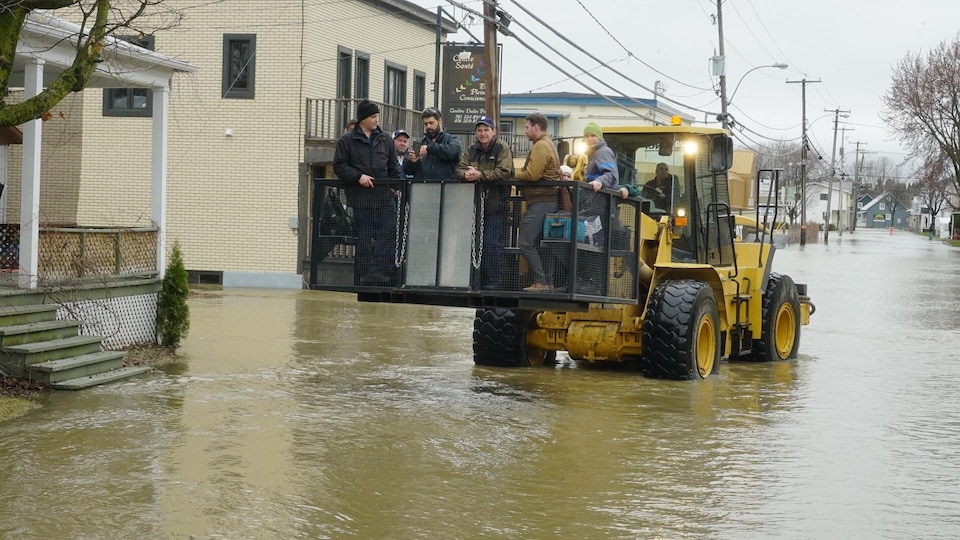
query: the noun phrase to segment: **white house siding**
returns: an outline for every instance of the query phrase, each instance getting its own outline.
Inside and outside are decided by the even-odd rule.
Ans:
[[[581,136],[586,125],[592,122],[602,127],[608,127],[653,125],[651,119],[631,114],[624,110],[611,104],[607,106],[551,106],[550,110],[559,110],[570,114],[560,122],[561,129],[560,136],[566,137]],[[650,114],[650,109],[642,105],[637,104],[633,109],[644,116]]]

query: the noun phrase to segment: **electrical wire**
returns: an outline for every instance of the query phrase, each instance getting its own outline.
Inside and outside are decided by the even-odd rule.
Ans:
[[[511,30],[511,37],[528,50],[565,75],[566,75],[585,88],[596,95],[608,101],[615,106],[641,118],[648,118],[647,115],[625,106],[608,96],[599,92],[582,81],[579,80],[528,44],[515,33]],[[596,79],[596,77],[578,66],[568,58],[551,46],[524,26],[518,23],[518,26],[530,33],[569,63],[577,67],[592,77]],[[494,23],[499,23],[496,20],[483,14],[470,9],[455,0],[447,0],[450,4],[472,12],[476,15],[484,19]],[[624,97],[646,106],[646,104],[636,99],[621,93]],[[599,81],[609,88],[613,89],[609,84]],[[494,2],[490,5],[496,5]]]
[[[671,76],[659,70],[636,56],[608,30],[580,0],[575,0],[580,6],[604,31],[612,39],[631,57],[634,58],[643,65],[660,75],[670,80],[693,89],[705,91],[712,91],[712,88],[705,88],[699,87],[686,83]]]
[[[531,12],[522,6],[517,0],[513,0],[513,3],[539,23],[548,29],[558,37],[566,42],[579,52],[587,56],[598,63],[604,63],[600,59],[577,44],[573,42],[545,23]],[[654,90],[609,66],[605,66],[613,73],[643,89],[656,95],[658,95]],[[660,95],[660,98],[681,107],[703,113],[716,115],[718,113],[697,108],[671,98]],[[490,5],[496,6],[495,0],[484,0],[484,2]],[[538,52],[527,47],[532,52],[543,58]],[[532,34],[534,33],[522,25],[519,26]],[[454,0],[446,0],[449,2],[455,5]],[[490,18],[483,16],[485,20]],[[609,87],[605,82],[604,84]]]

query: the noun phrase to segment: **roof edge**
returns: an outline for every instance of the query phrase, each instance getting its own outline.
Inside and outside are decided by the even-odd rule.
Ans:
[[[365,1],[386,12],[396,14],[399,10],[401,15],[405,14],[411,17],[424,26],[431,29],[435,29],[437,20],[436,13],[430,11],[420,6],[406,0],[365,0]],[[458,30],[458,26],[456,22],[442,15],[441,20],[441,31],[447,33],[454,33]]]

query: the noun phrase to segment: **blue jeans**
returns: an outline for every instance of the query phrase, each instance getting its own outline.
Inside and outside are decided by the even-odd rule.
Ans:
[[[481,287],[500,288],[500,279],[502,268],[503,250],[505,226],[505,215],[501,212],[484,215],[483,232],[483,255],[481,263]]]

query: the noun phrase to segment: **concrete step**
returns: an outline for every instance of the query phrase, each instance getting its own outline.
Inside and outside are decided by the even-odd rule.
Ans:
[[[24,324],[34,322],[47,321],[56,320],[56,313],[59,308],[59,304],[31,304],[33,305],[11,306],[0,307],[0,326],[4,326]]]
[[[53,320],[51,321],[44,321],[0,327],[0,346],[8,346],[73,337],[79,334],[80,321],[72,320]]]
[[[123,360],[126,354],[122,351],[103,351],[74,357],[38,363],[28,366],[29,378],[32,380],[48,386],[65,381],[86,377],[118,369],[123,367]]]
[[[98,385],[117,381],[149,372],[153,368],[140,366],[138,367],[125,367],[94,375],[77,378],[51,384],[51,388],[62,390],[78,390]]]
[[[101,350],[102,336],[76,336],[67,338],[40,342],[0,347],[0,358],[5,368],[13,370],[12,375],[20,377],[24,376],[26,366],[34,364],[97,352]]]

